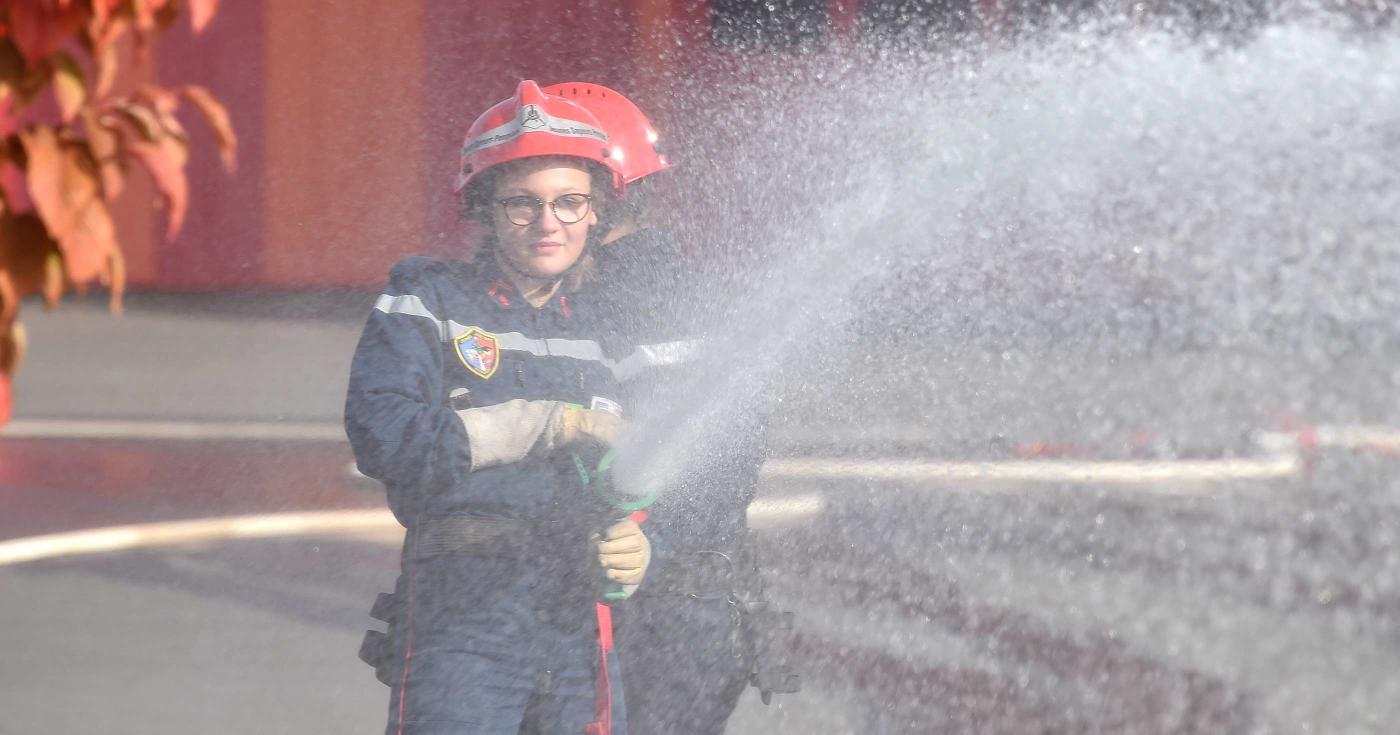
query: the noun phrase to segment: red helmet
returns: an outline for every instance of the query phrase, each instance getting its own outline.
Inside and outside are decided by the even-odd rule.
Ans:
[[[542,156],[566,156],[580,158],[600,164],[613,173],[614,187],[620,191],[623,186],[621,168],[612,157],[605,129],[587,109],[564,98],[544,93],[534,81],[524,80],[518,86],[515,95],[491,107],[474,121],[467,133],[461,152],[461,166],[454,190],[459,192],[484,170],[509,161]]]
[[[628,183],[670,167],[668,160],[657,149],[658,135],[642,111],[621,93],[601,85],[583,82],[568,82],[545,87],[545,93],[570,99],[594,115],[608,134],[612,145],[611,153],[619,165],[624,183]]]

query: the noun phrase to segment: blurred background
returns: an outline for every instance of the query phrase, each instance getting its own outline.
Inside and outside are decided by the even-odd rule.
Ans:
[[[523,79],[595,81],[625,92],[653,117],[676,169],[668,210],[692,257],[718,275],[716,299],[748,316],[715,333],[735,371],[676,401],[678,419],[704,427],[705,405],[737,393],[771,406],[770,455],[750,520],[760,530],[774,597],[798,615],[797,655],[806,688],[766,706],[747,693],[728,732],[1389,732],[1400,710],[1400,398],[1400,46],[1391,2],[908,0],[589,0],[585,2],[222,2],[202,30],[174,22],[116,84],[204,85],[224,105],[238,140],[236,172],[222,165],[217,128],[188,124],[188,214],[172,239],[159,183],[133,175],[111,205],[128,288],[118,317],[99,299],[22,302],[28,355],[13,377],[13,412],[0,443],[0,733],[379,732],[388,694],[355,655],[374,594],[393,584],[401,538],[378,486],[355,473],[340,424],[350,353],[390,264],[410,253],[455,257],[471,247],[449,186],[466,126]]]

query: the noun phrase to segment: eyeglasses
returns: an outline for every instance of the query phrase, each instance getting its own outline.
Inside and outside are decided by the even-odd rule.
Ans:
[[[516,226],[526,226],[535,223],[542,214],[544,206],[548,203],[555,218],[562,224],[574,224],[585,218],[590,211],[592,195],[574,193],[564,195],[550,202],[545,202],[535,197],[525,196],[510,197],[497,202],[502,206],[507,219]]]

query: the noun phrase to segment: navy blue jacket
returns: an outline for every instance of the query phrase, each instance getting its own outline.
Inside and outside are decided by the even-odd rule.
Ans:
[[[470,263],[415,257],[398,262],[391,270],[389,284],[374,306],[353,358],[345,414],[346,428],[360,471],[386,484],[390,508],[409,529],[420,519],[462,513],[528,520],[551,521],[573,517],[584,501],[577,479],[558,460],[534,459],[472,472],[467,434],[455,409],[493,405],[514,399],[555,400],[587,405],[596,397],[619,402],[614,360],[607,359],[598,341],[598,318],[586,304],[576,304],[566,295],[556,296],[542,308],[533,308],[507,283],[489,256]]]

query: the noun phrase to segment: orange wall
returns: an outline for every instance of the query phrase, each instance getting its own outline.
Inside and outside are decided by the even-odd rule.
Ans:
[[[626,88],[630,85],[633,3],[649,0],[603,0],[579,5],[545,2],[433,0],[248,0],[223,4],[210,30],[196,39],[181,28],[162,41],[160,72],[165,83],[203,83],[229,104],[240,139],[240,169],[234,177],[220,170],[213,146],[195,121],[190,172],[193,196],[185,230],[175,242],[129,246],[141,262],[138,285],[177,289],[364,286],[381,284],[392,261],[411,253],[452,253],[464,248],[450,186],[462,133],[478,111],[513,91],[515,80],[529,76],[547,82],[583,77]],[[138,209],[132,217],[138,224],[146,214]]]
[[[261,278],[264,285],[289,286],[309,283],[340,285],[378,282],[398,252],[422,239],[423,147],[421,137],[424,97],[423,8],[421,2],[375,2],[347,3],[342,0],[300,0],[266,4],[266,68],[264,245]]]
[[[160,81],[166,85],[196,84],[204,86],[226,104],[239,139],[239,171],[231,175],[223,169],[211,134],[193,111],[185,110],[186,126],[192,142],[187,170],[192,197],[182,232],[174,242],[163,241],[164,214],[155,214],[153,280],[137,283],[165,288],[196,289],[258,285],[262,276],[264,179],[266,175],[263,124],[267,103],[265,91],[265,4],[292,4],[274,0],[249,0],[234,3],[221,3],[216,19],[204,33],[195,38],[183,22],[161,38],[158,59]]]
[[[423,103],[423,2],[419,0],[295,0],[249,0],[223,4],[207,32],[195,38],[182,24],[161,39],[158,74],[165,84],[202,84],[228,105],[240,141],[239,170],[232,176],[222,169],[213,142],[201,122],[189,115],[191,204],[184,229],[173,243],[161,240],[164,218],[135,200],[125,213],[134,285],[161,288],[291,287],[360,286],[381,281],[390,261],[422,237]],[[148,237],[135,236],[144,225]]]

